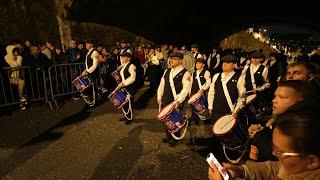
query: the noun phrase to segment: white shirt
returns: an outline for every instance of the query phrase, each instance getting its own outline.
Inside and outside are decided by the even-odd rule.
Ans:
[[[203,55],[197,51],[196,51],[193,53],[192,54],[194,58],[198,59],[198,58],[202,58],[203,59]],[[197,55],[197,57],[195,57]],[[198,55],[197,54],[198,54]]]
[[[240,64],[241,64],[246,61],[245,65],[250,64],[250,60],[248,60],[244,57],[240,57]],[[236,69],[240,69],[241,67],[240,66],[241,66],[243,65],[238,66],[238,64],[236,64]],[[242,69],[243,68],[244,68],[243,66]]]
[[[206,80],[205,84],[204,84],[200,87],[199,88],[204,91],[208,90],[210,86],[211,82],[211,80],[210,73],[207,69],[204,75],[204,77]],[[202,69],[198,70],[197,69],[194,73],[196,73],[196,77],[204,70]],[[192,83],[198,83],[196,79],[196,81],[197,82],[192,82],[190,87],[190,91],[191,93]],[[192,75],[193,78],[193,73]],[[193,81],[193,79],[191,80]]]
[[[130,76],[126,79],[125,80],[124,74],[124,70],[130,62],[126,62],[128,63],[124,63],[122,66],[121,71],[120,69],[120,74],[122,81],[122,83],[126,86],[130,85],[131,84],[135,81],[136,77],[136,66],[133,64],[131,64],[128,70],[130,74]]]
[[[261,91],[265,90],[265,89],[270,87],[270,84],[268,78],[268,69],[269,68],[265,67],[262,73],[263,78],[264,82],[265,83],[261,86],[256,88],[257,91]],[[256,65],[250,64],[250,71],[251,77],[254,77],[254,75],[261,65],[261,64]],[[246,65],[242,72],[242,76],[243,74],[245,77],[246,73],[247,69],[248,69],[249,65]]]
[[[178,103],[182,103],[186,98],[188,96],[189,90],[191,86],[191,76],[189,72],[187,70],[186,72],[183,76],[182,80],[183,88],[179,94],[177,94],[177,98],[176,100],[180,102]],[[167,70],[166,70],[163,75],[161,79],[161,81],[157,91],[157,99],[160,100],[161,100],[163,96],[165,83],[169,83],[170,82],[165,82],[164,76]],[[181,65],[171,69],[169,76],[170,77],[175,77],[182,69],[183,71],[183,66]]]
[[[94,51],[91,55],[91,57],[93,61],[93,63],[91,67],[88,67],[87,62],[88,55],[95,49],[91,48],[88,52],[86,56],[85,62],[86,70],[88,73],[92,73],[98,66],[99,65],[99,61],[98,59],[99,53],[96,51]]]
[[[245,100],[245,98],[239,98],[246,92],[245,85],[245,78],[242,74],[238,79],[237,86],[239,96],[237,102],[237,107],[241,107],[243,104]],[[211,85],[210,86],[208,94],[208,109],[213,109],[214,104],[213,104],[215,96],[215,83],[220,74],[221,73],[218,73],[213,76]],[[221,77],[222,83],[223,83],[227,84],[228,82],[232,77],[235,73],[234,70],[227,75],[223,72],[222,71]],[[222,80],[226,79],[225,80],[225,81]],[[223,91],[222,88],[221,90]]]
[[[270,61],[270,66],[268,68],[272,66],[276,63],[276,60],[270,60],[266,61],[262,64],[267,67],[268,62]]]

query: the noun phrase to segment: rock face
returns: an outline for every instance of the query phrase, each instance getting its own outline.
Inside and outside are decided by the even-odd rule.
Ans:
[[[273,50],[269,45],[260,41],[256,39],[245,31],[241,31],[241,32],[236,33],[226,38],[220,42],[220,47],[224,49],[232,48],[230,49],[240,48],[244,50],[249,52],[254,50],[263,49],[264,54],[267,56],[269,56],[269,55]]]
[[[128,39],[133,45],[143,42],[151,42],[141,37],[124,30],[118,28],[105,25],[90,23],[71,22],[68,18],[68,11],[74,0],[49,0],[41,1],[19,0],[0,0],[0,40],[2,41],[9,42],[16,39],[23,41],[27,39],[41,43],[48,40],[52,41],[56,46],[61,44],[64,49],[68,47],[71,39],[82,40],[92,38],[108,47],[113,45],[115,41],[122,39]]]
[[[101,43],[106,47],[108,48],[114,46],[114,43],[123,39],[127,40],[133,44],[133,46],[139,45],[141,43],[152,43],[152,42],[142,37],[121,29],[111,26],[107,26],[99,24],[82,22],[78,22],[72,21],[71,24],[72,33],[72,37],[77,40],[94,39],[96,42]]]
[[[0,0],[0,37],[5,41],[10,41],[16,39],[20,40],[24,40],[28,39],[41,42],[47,40],[51,40],[55,43],[59,43],[59,37],[58,24],[55,15],[55,10],[54,6],[53,1],[49,0],[41,1],[19,0]]]

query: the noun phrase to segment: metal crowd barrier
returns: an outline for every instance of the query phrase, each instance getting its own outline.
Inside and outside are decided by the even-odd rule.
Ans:
[[[73,94],[77,92],[77,91],[72,82],[84,71],[85,67],[84,63],[73,63],[69,64],[58,64],[50,66],[48,70],[32,68],[28,67],[14,68],[7,67],[1,69],[0,76],[0,107],[18,104],[20,103],[21,96],[25,96],[29,102],[39,101],[42,100],[49,104],[50,107],[53,111],[54,105],[58,108],[57,98],[64,96]],[[105,72],[99,63],[99,77],[96,82],[95,82],[97,86],[101,85],[102,74],[107,72]],[[24,83],[23,94],[19,93],[20,92],[18,86],[19,83]]]
[[[77,77],[83,72],[85,67],[83,63],[75,63],[71,64],[60,64],[54,65],[50,67],[48,72],[49,74],[50,87],[51,97],[53,101],[56,105],[58,108],[58,102],[57,104],[56,98],[62,96],[69,95],[77,92],[76,88],[73,85],[73,80]]]
[[[51,66],[48,71],[50,84],[50,90],[51,98],[58,108],[58,104],[56,100],[59,97],[73,94],[78,92],[77,90],[72,83],[74,79],[75,79],[82,74],[81,73],[85,70],[85,66],[84,63],[74,63],[70,64],[59,64]],[[100,64],[99,67],[99,76],[95,82],[98,87],[101,83],[101,81]]]
[[[50,108],[53,109],[51,102],[48,99],[48,89],[47,87],[48,83],[48,79],[46,73],[44,69],[40,69],[28,67],[22,67],[16,68],[6,67],[1,69],[0,74],[0,107],[14,105],[19,104],[23,96],[27,99],[27,102],[33,102],[42,100],[49,104]]]

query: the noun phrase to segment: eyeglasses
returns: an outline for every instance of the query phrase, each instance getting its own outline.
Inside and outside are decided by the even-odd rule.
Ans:
[[[282,158],[292,157],[303,156],[305,155],[301,153],[285,152],[281,151],[279,148],[274,145],[273,146],[272,154],[277,157],[280,158],[284,159]]]

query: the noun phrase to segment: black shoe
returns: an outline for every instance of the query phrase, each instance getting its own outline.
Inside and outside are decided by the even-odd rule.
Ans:
[[[124,123],[127,125],[130,125],[132,122],[132,120],[128,120]]]

